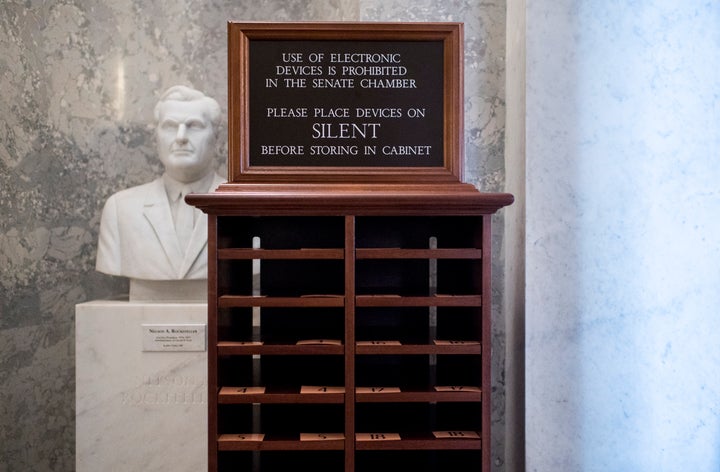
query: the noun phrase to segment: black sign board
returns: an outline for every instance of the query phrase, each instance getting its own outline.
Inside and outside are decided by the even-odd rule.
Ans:
[[[354,182],[372,181],[411,182],[460,180],[462,155],[461,25],[457,23],[409,24],[405,23],[229,23],[229,87],[230,181],[331,181]]]

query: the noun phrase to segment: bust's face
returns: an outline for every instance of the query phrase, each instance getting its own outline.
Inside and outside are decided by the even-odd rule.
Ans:
[[[160,109],[159,120],[156,131],[157,143],[159,157],[170,177],[184,183],[188,183],[198,180],[207,174],[212,163],[215,150],[216,133],[211,122],[207,116],[207,110],[202,101],[171,101],[163,102]]]

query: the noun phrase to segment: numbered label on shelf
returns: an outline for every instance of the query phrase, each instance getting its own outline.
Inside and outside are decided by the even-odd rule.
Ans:
[[[443,346],[458,345],[480,345],[480,342],[476,341],[454,340],[435,340],[433,344]]]
[[[260,433],[261,434],[243,434],[235,435],[232,439],[239,441],[256,442],[260,442],[264,440],[264,434]]]
[[[434,437],[438,439],[480,439],[479,434],[475,431],[433,431]]]
[[[400,434],[396,433],[356,433],[356,441],[394,441],[401,440]]]
[[[401,345],[401,342],[396,340],[374,340],[370,341],[357,341],[357,346],[386,346],[390,345],[393,346],[397,346]]]
[[[332,339],[310,339],[308,340],[301,340],[297,341],[296,345],[326,345],[341,346],[343,341]]]
[[[232,393],[235,394],[245,395],[246,394],[264,394],[265,392],[265,387],[237,387],[232,390]]]
[[[435,386],[434,389],[439,392],[481,392],[481,388],[474,386]]]
[[[364,394],[381,393],[400,393],[401,389],[398,387],[357,387],[356,392]]]
[[[345,436],[341,433],[300,433],[300,441],[322,441],[343,440]]]
[[[345,390],[344,387],[332,386],[301,386],[300,393],[303,394],[323,394],[344,393]]]

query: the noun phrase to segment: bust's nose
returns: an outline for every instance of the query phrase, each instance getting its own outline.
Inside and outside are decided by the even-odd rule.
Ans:
[[[175,140],[180,143],[184,143],[187,142],[187,129],[185,124],[181,123],[178,127],[178,129]]]

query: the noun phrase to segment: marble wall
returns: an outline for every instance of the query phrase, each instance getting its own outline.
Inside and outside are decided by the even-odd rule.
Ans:
[[[117,190],[151,180],[160,173],[151,132],[152,109],[160,93],[171,84],[187,83],[205,91],[226,104],[226,20],[263,20],[464,21],[466,25],[466,178],[483,190],[494,191],[503,189],[504,75],[505,0],[481,2],[461,1],[274,0],[270,1],[190,0],[148,2],[137,0],[60,0],[52,2],[9,0],[0,9],[0,267],[0,409],[0,469],[11,471],[71,471],[74,466],[74,308],[77,303],[127,293],[127,281],[94,272],[94,260],[100,212],[105,199]],[[499,303],[503,300],[496,294],[495,373],[496,403],[494,435],[497,470],[503,470],[504,326]],[[502,266],[499,255],[496,266],[496,290],[501,286]],[[502,248],[502,229],[495,233],[496,247]],[[218,155],[225,155],[225,143],[219,144]],[[219,157],[218,168],[225,169],[225,162]]]
[[[655,0],[594,2],[579,0],[526,0],[526,218],[526,399],[527,471],[715,471],[720,470],[720,232],[720,8],[719,2]]]

